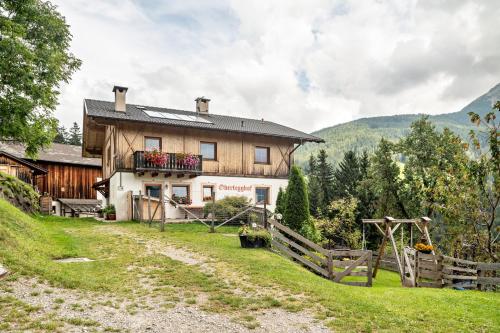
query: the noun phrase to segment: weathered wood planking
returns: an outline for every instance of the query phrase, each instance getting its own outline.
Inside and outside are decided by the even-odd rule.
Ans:
[[[98,178],[102,177],[102,171],[101,167],[95,166],[89,166],[57,163],[41,162],[36,162],[37,165],[48,170],[47,174],[42,176],[38,176],[36,180],[36,184],[41,193],[47,193],[54,198],[94,199],[96,199],[97,194],[95,189],[91,186],[96,182]]]
[[[329,275],[328,271],[319,266],[315,264],[298,254],[292,251],[280,243],[272,239],[271,244],[274,246],[291,257],[292,257],[300,262],[326,277],[330,276]]]
[[[162,144],[161,151],[173,153],[187,153],[200,154],[200,142],[217,142],[217,161],[203,161],[203,173],[208,175],[212,174],[242,176],[288,177],[290,161],[289,154],[297,142],[292,139],[260,136],[251,134],[233,133],[226,132],[222,135],[219,131],[160,126],[149,124],[142,125],[138,131],[137,126],[124,124],[106,126],[103,154],[103,162],[104,178],[108,178],[116,169],[132,169],[132,152],[145,150],[144,143],[144,137],[160,137]],[[254,160],[254,151],[256,146],[270,147],[270,164],[256,164]]]

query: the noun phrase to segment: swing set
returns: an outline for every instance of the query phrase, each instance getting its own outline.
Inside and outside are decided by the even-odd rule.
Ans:
[[[427,217],[423,217],[419,219],[395,219],[388,216],[382,219],[362,219],[363,227],[363,238],[362,242],[363,249],[366,249],[365,225],[374,225],[375,227],[383,237],[380,247],[378,251],[378,255],[373,270],[373,276],[375,279],[381,261],[384,254],[387,242],[391,244],[402,284],[409,286],[414,286],[415,282],[415,276],[412,263],[411,255],[414,251],[413,247],[414,231],[414,225],[421,235],[421,239],[425,240],[427,244],[432,246],[432,242],[429,233],[429,224],[431,219]],[[405,246],[404,233],[404,227],[409,224],[409,242],[410,246]],[[399,228],[401,232],[401,247],[399,251],[395,237],[396,232]],[[434,255],[434,249],[430,252]]]

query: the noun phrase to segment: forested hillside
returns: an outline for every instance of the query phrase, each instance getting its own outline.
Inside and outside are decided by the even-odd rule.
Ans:
[[[351,150],[360,152],[364,150],[372,151],[377,145],[381,137],[393,141],[400,138],[408,133],[410,124],[422,115],[398,115],[358,119],[350,122],[326,128],[312,133],[313,134],[322,138],[326,141],[324,144],[308,144],[298,149],[295,158],[296,162],[303,166],[312,152],[317,155],[320,149],[325,149],[331,162],[337,164],[343,157],[344,152]],[[472,111],[481,115],[491,111],[493,101],[500,100],[500,84],[498,84],[485,94],[474,100],[460,111],[452,113],[430,116],[430,120],[436,125],[437,129],[442,129],[446,127],[463,138],[467,138],[469,130],[473,128],[467,113]]]

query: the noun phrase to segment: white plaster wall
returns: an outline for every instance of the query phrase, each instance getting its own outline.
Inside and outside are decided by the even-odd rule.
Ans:
[[[286,188],[288,181],[287,179],[236,177],[210,176],[200,176],[193,178],[185,177],[179,178],[175,175],[165,179],[162,174],[152,178],[148,173],[140,177],[128,172],[122,172],[120,188],[120,173],[116,172],[110,179],[110,188],[109,203],[116,206],[117,220],[126,220],[129,203],[127,199],[127,192],[132,190],[134,195],[139,194],[140,190],[144,195],[145,184],[161,184],[166,194],[170,197],[172,196],[172,185],[189,185],[192,202],[190,206],[196,207],[200,207],[204,206],[202,189],[204,185],[213,185],[215,190],[215,198],[218,200],[226,196],[233,196],[235,195],[248,197],[252,203],[255,203],[255,187],[269,187],[270,202],[269,209],[274,211],[277,195],[280,187]],[[183,218],[184,214],[182,210],[176,208],[169,204],[166,204],[166,218]]]

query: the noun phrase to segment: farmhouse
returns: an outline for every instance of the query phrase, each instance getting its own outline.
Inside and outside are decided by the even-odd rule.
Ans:
[[[58,216],[64,212],[71,213],[82,204],[86,206],[90,205],[94,207],[98,205],[97,191],[93,188],[93,184],[102,178],[101,159],[82,157],[80,146],[53,143],[50,147],[40,151],[38,158],[34,160],[27,157],[23,146],[15,142],[3,141],[0,145],[0,171],[15,176],[34,187],[40,194],[48,196],[52,199],[53,210]]]
[[[95,184],[96,188],[106,196],[108,204],[115,204],[118,220],[131,219],[133,206],[131,198],[139,192],[158,199],[163,192],[166,197],[190,208],[199,208],[212,199],[213,194],[217,200],[229,195],[247,196],[254,204],[266,202],[271,210],[280,187],[286,187],[288,174],[293,160],[293,152],[305,142],[323,142],[322,139],[282,125],[267,121],[219,115],[209,112],[209,98],[196,98],[196,112],[130,104],[126,103],[127,88],[115,86],[113,90],[115,97],[115,102],[84,99],[83,148],[83,157],[102,157],[103,180]],[[180,218],[184,216],[177,206],[166,205],[166,218]]]

